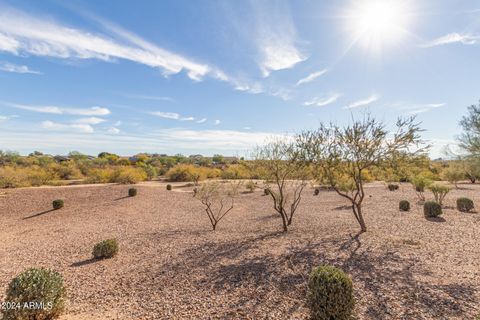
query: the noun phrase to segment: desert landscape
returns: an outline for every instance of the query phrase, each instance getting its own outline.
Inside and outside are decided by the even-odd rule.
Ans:
[[[62,319],[307,319],[309,313],[305,303],[307,278],[313,267],[326,263],[339,267],[352,276],[355,291],[356,313],[359,319],[473,319],[480,311],[480,215],[476,213],[462,213],[455,209],[455,198],[460,195],[471,197],[476,202],[480,201],[480,185],[463,184],[447,195],[443,217],[430,220],[424,219],[422,206],[415,203],[415,192],[410,184],[402,183],[397,191],[389,191],[384,183],[377,182],[366,185],[367,195],[364,210],[369,231],[360,235],[348,202],[332,191],[322,191],[315,197],[312,187],[304,192],[302,203],[288,232],[281,232],[281,217],[273,210],[271,200],[260,190],[250,193],[241,193],[232,212],[212,231],[202,205],[192,197],[192,188],[178,182],[170,192],[162,182],[146,182],[136,186],[139,195],[127,197],[128,186],[111,184],[59,187],[22,188],[3,191],[0,200],[0,224],[2,228],[0,247],[0,287],[5,288],[11,279],[28,267],[46,267],[55,269],[63,275],[68,292],[67,314]],[[115,258],[97,261],[91,258],[91,249],[96,242],[111,237],[119,239],[120,252]],[[402,198],[412,200],[411,212],[399,212],[398,203]],[[65,199],[65,208],[50,211],[52,199]]]

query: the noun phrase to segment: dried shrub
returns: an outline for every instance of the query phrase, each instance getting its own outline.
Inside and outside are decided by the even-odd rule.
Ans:
[[[394,191],[395,191],[399,189],[399,185],[397,184],[388,184],[387,188],[389,189],[387,190]]]

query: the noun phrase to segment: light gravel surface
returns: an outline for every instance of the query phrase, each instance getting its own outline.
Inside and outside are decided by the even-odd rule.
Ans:
[[[480,312],[480,214],[458,212],[454,208],[456,197],[469,196],[480,206],[480,185],[462,185],[447,196],[443,218],[432,222],[425,219],[411,186],[404,184],[395,192],[388,191],[382,183],[368,184],[364,210],[369,232],[357,236],[359,229],[346,202],[333,192],[322,191],[319,196],[313,196],[313,189],[307,190],[289,232],[282,233],[281,219],[274,213],[270,199],[259,190],[254,193],[240,195],[233,211],[212,231],[200,202],[193,198],[188,189],[165,190],[165,184],[150,183],[137,186],[138,196],[130,198],[126,197],[129,186],[114,185],[35,188],[0,191],[0,300],[4,300],[4,290],[13,277],[28,267],[48,267],[56,269],[65,277],[69,301],[66,319],[308,319],[308,310],[305,305],[306,285],[309,273],[314,266],[325,263],[334,264],[350,274],[354,282],[357,319],[474,319]],[[120,245],[119,255],[111,260],[91,261],[91,251],[95,243],[116,236]],[[398,202],[403,199],[411,200],[411,213],[399,213]],[[48,211],[55,198],[65,199],[65,207],[57,211]]]

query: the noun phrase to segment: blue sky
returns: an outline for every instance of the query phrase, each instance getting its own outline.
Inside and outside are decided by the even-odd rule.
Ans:
[[[442,147],[453,143],[460,132],[458,122],[468,106],[479,100],[480,4],[475,0],[415,1],[411,0],[251,1],[94,1],[0,1],[0,149],[28,153],[34,150],[62,154],[72,150],[93,154],[106,151],[127,155],[141,152],[244,155],[249,149],[272,135],[293,133],[315,127],[321,121],[345,123],[368,112],[392,125],[397,117],[416,114],[424,129],[423,137],[433,145],[432,157],[440,156]]]

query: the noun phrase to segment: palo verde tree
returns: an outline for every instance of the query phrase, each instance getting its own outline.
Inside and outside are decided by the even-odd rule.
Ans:
[[[214,232],[218,223],[233,209],[235,198],[238,194],[238,190],[240,186],[240,182],[228,182],[224,183],[214,182],[206,182],[196,189],[195,196],[204,205],[205,211],[213,228]]]
[[[458,139],[460,143],[459,146],[467,153],[472,156],[480,156],[480,101],[477,105],[473,105],[468,108],[468,114],[462,117],[460,124],[463,130],[463,132]]]
[[[300,158],[300,153],[293,141],[287,137],[275,138],[268,141],[262,146],[257,147],[254,153],[254,159],[253,164],[255,171],[260,172],[265,180],[265,188],[267,194],[272,198],[275,211],[279,214],[282,219],[283,231],[286,232],[291,224],[295,213],[301,201],[301,196],[304,189],[307,184],[307,172],[305,164]]]
[[[396,124],[396,132],[390,134],[384,123],[377,120],[368,115],[361,120],[353,120],[352,124],[345,127],[341,127],[335,124],[321,124],[317,130],[306,131],[296,136],[297,146],[302,151],[304,160],[313,165],[317,179],[331,186],[338,194],[351,202],[354,216],[360,226],[362,232],[367,232],[367,227],[363,215],[362,206],[365,196],[364,184],[366,171],[370,168],[386,162],[394,163],[419,154],[426,150],[420,147],[421,140],[419,134],[421,130],[414,117],[406,119],[399,119]]]

